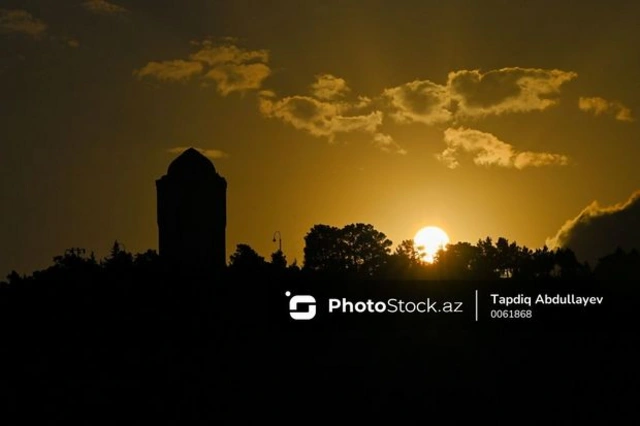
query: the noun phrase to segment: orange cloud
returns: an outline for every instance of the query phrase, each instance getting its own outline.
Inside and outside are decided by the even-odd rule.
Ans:
[[[492,134],[473,129],[461,127],[445,129],[444,138],[447,148],[441,153],[437,155],[438,159],[450,168],[456,168],[460,165],[458,159],[461,152],[473,153],[473,161],[476,165],[487,166],[496,166],[519,169],[552,165],[568,165],[568,157],[558,154],[526,151],[519,152],[511,145],[500,140]]]
[[[590,112],[597,116],[600,115],[608,115],[613,116],[616,120],[630,122],[635,121],[629,108],[617,101],[609,101],[600,97],[580,97],[578,103],[579,109],[586,112]]]
[[[138,70],[134,70],[134,74],[139,78],[143,78],[148,76],[152,76],[161,81],[184,81],[189,79],[193,76],[201,74],[203,70],[203,66],[200,62],[180,60],[169,60],[171,61],[154,62],[156,61],[149,62],[145,66]]]

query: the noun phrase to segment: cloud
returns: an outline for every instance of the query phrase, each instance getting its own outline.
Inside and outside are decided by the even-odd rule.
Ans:
[[[203,42],[194,42],[195,45],[201,46],[201,49],[189,56],[189,60],[199,61],[211,66],[230,64],[244,64],[252,62],[267,63],[269,59],[269,55],[267,50],[259,50],[249,51],[230,44],[218,46],[214,45],[211,41],[207,40]]]
[[[425,124],[433,124],[445,122],[451,120],[453,114],[450,109],[451,100],[448,88],[426,80],[422,81],[418,80],[396,87],[383,90],[383,97],[387,99],[392,110],[392,117],[398,122],[402,123],[421,122]]]
[[[590,112],[597,116],[600,115],[611,115],[617,120],[630,122],[634,121],[631,110],[620,102],[616,101],[609,101],[600,97],[580,97],[578,103],[579,109],[586,112]]]
[[[236,91],[242,92],[253,89],[259,89],[263,81],[272,73],[267,65],[269,58],[268,50],[245,50],[231,44],[221,45],[214,45],[210,40],[195,44],[200,46],[199,50],[189,56],[190,60],[200,62],[211,68],[203,77],[215,81],[218,91],[224,96]]]
[[[185,81],[191,78],[192,76],[201,74],[203,70],[203,66],[200,62],[180,60],[169,60],[171,61],[154,62],[154,61],[147,63],[142,69],[134,70],[133,74],[140,79],[148,76],[152,76],[161,81]]]
[[[382,111],[372,108],[372,100],[364,96],[358,96],[353,100],[344,99],[351,91],[344,79],[328,74],[318,74],[314,83],[310,87],[310,95],[296,95],[283,97],[279,99],[273,91],[264,90],[259,93],[259,109],[264,116],[278,119],[314,136],[326,138],[330,142],[334,142],[337,135],[341,133],[361,132],[370,134],[373,145],[385,152],[392,152],[402,154],[407,154],[405,150],[389,135],[377,131],[382,124],[384,115]],[[367,112],[361,110],[365,108],[370,108]]]
[[[530,68],[511,67],[482,73],[478,70],[463,70],[450,73],[448,79],[448,85],[452,98],[459,102],[459,108],[458,115],[473,116],[496,115],[505,113],[543,110],[559,102],[554,96],[558,94],[563,84],[577,77],[577,73],[554,69],[550,70]]]
[[[558,102],[557,97],[563,84],[577,77],[577,73],[554,69],[550,70],[531,68],[509,67],[483,73],[478,70],[462,70],[450,72],[446,84],[441,85],[428,80],[416,80],[396,87],[385,89],[383,95],[393,111],[391,115],[399,123],[421,122],[425,124],[443,123],[462,119],[509,113],[544,110]]]
[[[487,166],[496,166],[519,169],[552,165],[568,165],[568,158],[564,155],[541,152],[532,152],[528,151],[520,152],[516,151],[513,146],[500,140],[492,134],[483,132],[477,130],[461,127],[445,129],[444,138],[447,148],[435,157],[451,168],[456,168],[460,165],[458,159],[461,151],[473,154],[473,161],[476,165]]]
[[[128,12],[128,10],[118,5],[109,2],[104,0],[89,0],[82,3],[82,6],[88,11],[95,14],[108,15],[116,15],[123,14]]]
[[[316,82],[311,85],[312,95],[318,99],[327,100],[333,100],[342,97],[350,91],[344,79],[336,77],[330,74],[321,74],[316,76]]]
[[[235,91],[246,91],[252,89],[259,89],[264,79],[270,75],[270,70],[267,65],[260,63],[254,63],[252,64],[222,64],[217,66],[206,73],[205,77],[216,82],[218,91],[224,96]]]
[[[373,136],[373,141],[374,145],[380,149],[385,152],[392,152],[403,155],[407,155],[407,151],[398,144],[395,141],[391,136],[385,134],[379,133],[375,133]]]
[[[259,89],[266,78],[270,75],[271,71],[267,64],[269,57],[268,50],[246,50],[231,44],[214,45],[211,41],[207,40],[202,42],[192,42],[200,48],[190,55],[187,60],[180,59],[157,62],[153,61],[148,63],[140,69],[134,70],[133,74],[139,78],[148,77],[154,77],[162,81],[185,81],[193,77],[200,77],[205,83],[207,80],[215,82],[218,92],[224,96],[234,92],[242,92]],[[227,44],[231,40],[225,40]]]
[[[336,133],[342,132],[359,131],[374,133],[382,123],[383,113],[377,110],[367,114],[347,115],[342,114],[348,109],[344,104],[338,104],[321,100],[308,96],[297,95],[276,99],[273,92],[263,91],[260,95],[260,110],[265,116],[278,118],[298,129],[306,131],[312,135],[319,137],[325,137],[333,141]]]
[[[317,74],[307,93],[279,96],[272,90],[261,90],[266,79],[270,76],[269,51],[264,49],[250,50],[238,47],[235,39],[225,38],[215,44],[210,40],[190,42],[197,49],[186,58],[149,63],[133,72],[138,78],[151,77],[164,81],[185,81],[196,77],[205,87],[209,81],[215,83],[218,92],[224,96],[234,92],[259,91],[258,100],[259,110],[263,116],[278,119],[302,131],[334,142],[339,134],[361,132],[370,135],[373,145],[384,151],[407,153],[390,134],[380,132],[386,114],[399,123],[445,124],[450,125],[466,119],[517,112],[540,111],[555,105],[562,85],[576,77],[577,73],[563,70],[512,67],[484,72],[477,70],[460,70],[449,73],[445,85],[426,80],[416,80],[394,87],[384,89],[381,95],[371,98],[353,93],[345,79],[327,73]],[[446,149],[436,157],[450,168],[459,167],[458,154],[462,151],[474,154],[474,162],[479,165],[494,165],[519,169],[552,165],[565,165],[569,162],[565,155],[541,152],[519,152],[511,145],[501,141],[493,135],[470,129],[449,127],[445,132]]]
[[[230,157],[227,153],[223,151],[215,149],[207,149],[196,147],[192,147],[197,150],[201,153],[208,158],[213,159],[218,159]],[[178,147],[174,147],[167,150],[167,152],[174,154],[180,154],[190,148],[185,146],[180,146]]]
[[[634,248],[640,249],[640,191],[635,191],[627,201],[607,207],[602,207],[595,201],[580,212],[576,217],[569,220],[563,225],[554,237],[547,239],[546,243],[550,248],[563,247],[570,247],[579,259],[594,263],[601,257],[613,252],[619,247],[626,250]]]
[[[37,39],[45,33],[47,26],[44,22],[34,17],[28,12],[24,10],[12,10],[0,9],[0,32],[11,33],[19,33],[27,35]]]

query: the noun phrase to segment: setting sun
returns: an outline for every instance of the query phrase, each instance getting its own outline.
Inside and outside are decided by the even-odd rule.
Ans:
[[[436,254],[440,249],[444,249],[449,242],[449,238],[445,231],[438,227],[433,226],[429,226],[421,229],[417,232],[414,238],[414,245],[416,249],[420,254],[421,259],[425,262],[432,263]]]

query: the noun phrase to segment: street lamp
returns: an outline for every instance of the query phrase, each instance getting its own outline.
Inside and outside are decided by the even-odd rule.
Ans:
[[[278,237],[279,251],[282,252],[282,240],[280,231],[275,231],[273,235],[273,237],[272,242],[276,243],[276,235],[278,235]]]

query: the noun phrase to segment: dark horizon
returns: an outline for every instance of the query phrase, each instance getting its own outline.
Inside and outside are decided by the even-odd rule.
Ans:
[[[276,248],[272,235],[278,230],[288,259],[303,260],[304,236],[316,223],[340,227],[359,222],[375,225],[396,244],[413,237],[424,227],[437,226],[447,233],[452,243],[502,237],[533,249],[569,245],[581,261],[593,262],[620,247],[626,251],[638,245],[638,176],[636,169],[640,92],[631,82],[640,71],[635,44],[639,4],[626,1],[586,6],[564,1],[553,3],[455,0],[448,2],[406,0],[401,7],[389,1],[355,1],[348,7],[335,0],[315,4],[192,1],[187,5],[148,1],[65,0],[56,2],[7,0],[0,9],[0,89],[6,98],[0,119],[4,142],[0,145],[0,200],[5,208],[0,223],[0,277],[14,269],[22,275],[44,267],[67,248],[81,246],[103,258],[116,238],[134,253],[158,248],[154,181],[166,173],[167,164],[188,146],[200,149],[228,181],[226,253],[232,253],[238,244],[248,244],[265,258]]]
[[[500,278],[531,279],[634,279],[639,276],[640,268],[634,266],[639,257],[637,245],[626,249],[620,243],[609,253],[600,247],[601,257],[582,261],[570,246],[533,249],[501,237],[494,240],[489,236],[474,243],[438,240],[440,234],[427,233],[422,242],[406,239],[395,245],[387,236],[372,225],[360,222],[346,225],[342,228],[324,224],[314,224],[304,236],[303,259],[287,259],[287,253],[283,250],[280,231],[273,233],[273,242],[279,245],[266,260],[247,243],[238,243],[233,253],[226,253],[227,201],[227,180],[217,172],[212,161],[200,150],[190,147],[182,150],[170,163],[165,174],[156,180],[157,219],[159,250],[150,249],[137,253],[128,252],[123,242],[116,239],[108,256],[95,258],[95,251],[74,245],[53,258],[54,265],[22,275],[13,270],[5,277],[14,285],[68,262],[81,262],[105,266],[117,256],[127,256],[130,268],[134,265],[133,260],[139,258],[157,265],[163,264],[187,275],[215,271],[222,271],[228,267],[243,273],[257,273],[269,271],[268,267],[285,268],[338,276],[392,279],[496,279]],[[637,208],[634,200],[627,205],[594,217],[590,215],[567,225],[558,237],[569,243],[576,243],[562,233],[586,227],[579,234],[583,244],[597,244],[603,230],[610,233],[616,219],[634,220]],[[625,241],[636,241],[637,237],[632,232],[627,234]]]

